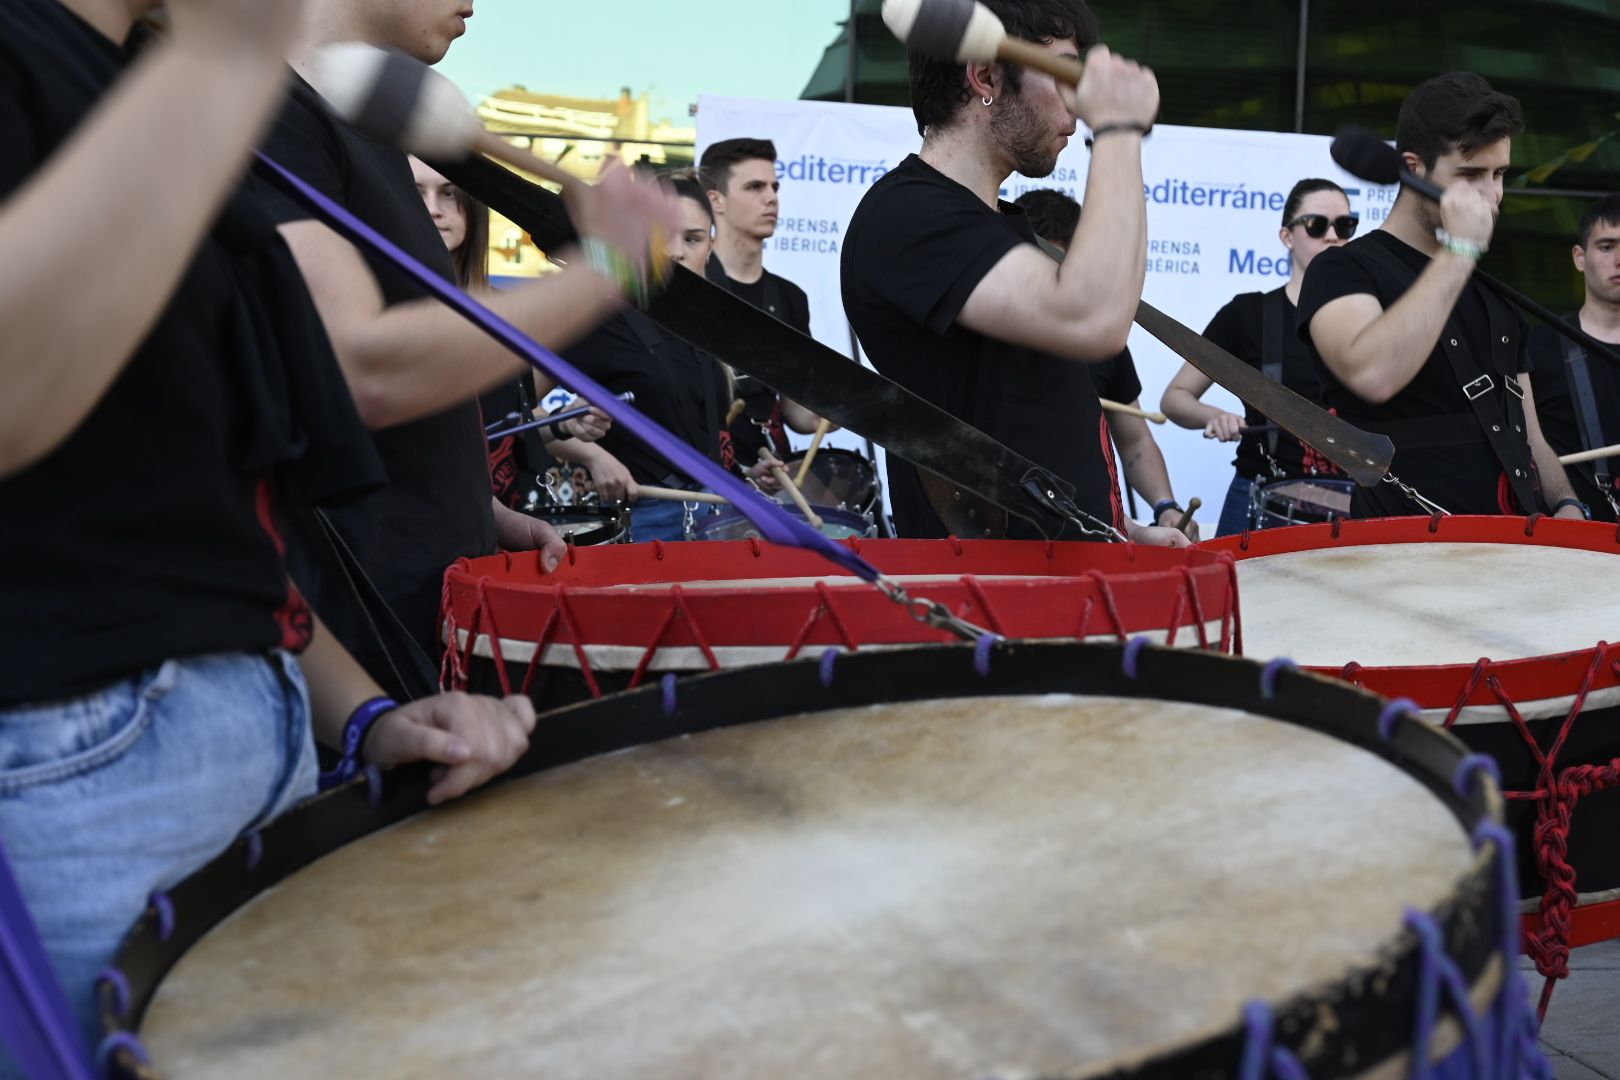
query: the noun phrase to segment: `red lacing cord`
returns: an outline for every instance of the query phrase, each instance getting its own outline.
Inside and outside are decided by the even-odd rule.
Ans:
[[[480,579],[477,587],[478,607],[478,621],[487,621],[493,662],[498,683],[503,697],[511,695],[513,691],[504,656],[504,644],[496,626],[492,608],[488,602],[487,591],[487,579]],[[467,650],[467,663],[470,668],[470,660],[477,638],[476,628],[469,635]]]
[[[1534,835],[1538,865],[1548,884],[1540,906],[1542,928],[1527,937],[1527,949],[1546,980],[1538,1013],[1544,1017],[1557,981],[1567,977],[1572,928],[1571,913],[1578,900],[1576,873],[1567,860],[1569,834],[1576,803],[1582,798],[1620,785],[1620,757],[1603,766],[1585,765],[1565,769],[1550,786],[1547,797],[1541,800]]]
[[[566,588],[558,585],[555,593],[556,607],[563,628],[567,633],[582,674],[592,697],[599,698],[603,696],[600,686],[588,659],[581,637],[568,604]]]
[[[1243,656],[1242,612],[1239,596],[1239,579],[1237,561],[1230,552],[1222,552],[1222,558],[1228,568],[1229,575],[1227,604],[1222,617],[1222,638],[1223,650],[1238,656]],[[1230,623],[1230,635],[1227,631]]]
[[[521,692],[526,695],[530,694],[535,679],[542,665],[545,652],[549,647],[551,635],[560,624],[559,612],[553,607],[537,639],[534,652],[526,669]]]
[[[1084,576],[1095,584],[1100,598],[1114,628],[1114,632],[1121,642],[1125,642],[1129,636],[1118,606],[1112,587],[1106,576],[1099,571],[1091,570]]]
[[[958,579],[978,604],[983,614],[984,619],[989,623],[988,629],[999,636],[1006,637],[1007,634],[1000,619],[994,611],[986,594],[977,579],[972,575],[964,575]]]
[[[1195,626],[1200,648],[1208,650],[1209,644],[1206,623],[1201,601],[1198,593],[1196,576],[1191,567],[1182,566],[1180,571],[1184,581],[1185,589]],[[1172,622],[1172,645],[1173,637],[1177,623]],[[1179,609],[1177,613],[1179,619]]]
[[[1187,606],[1185,597],[1182,591],[1178,589],[1173,596],[1171,610],[1167,625],[1166,648],[1174,648],[1182,616]]]
[[[446,571],[442,580],[440,611],[443,617],[442,622],[449,624],[443,627],[445,634],[439,676],[441,689],[465,690],[468,681],[467,674],[458,652],[457,627],[452,601],[451,574],[461,569],[461,559]]]
[[[831,621],[844,647],[851,652],[858,652],[858,646],[837,611],[832,600],[832,593],[825,582],[818,581],[815,586],[821,601],[811,613],[791,644],[784,660],[794,660],[808,641],[811,633],[824,616]]]
[[[685,593],[678,583],[671,588],[672,604],[640,660],[629,683],[629,688],[636,688],[640,685],[666,634],[678,617],[686,625],[695,639],[711,671],[721,670],[718,660],[685,602]]]

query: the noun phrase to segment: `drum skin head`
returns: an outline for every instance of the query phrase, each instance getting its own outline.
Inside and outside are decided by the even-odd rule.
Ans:
[[[545,771],[353,844],[289,879],[203,939],[166,979],[142,1035],[169,1076],[375,1075],[382,1053],[388,1074],[664,1077],[1041,1075],[1075,1070],[1228,1024],[1249,997],[1280,998],[1370,960],[1400,924],[1402,905],[1437,905],[1469,867],[1472,854],[1456,818],[1418,783],[1373,755],[1319,733],[1225,708],[1144,700],[1055,696],[925,701],[836,711],[703,732]]]

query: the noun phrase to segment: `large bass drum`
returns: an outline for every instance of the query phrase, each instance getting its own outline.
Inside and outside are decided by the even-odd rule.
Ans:
[[[1517,968],[1511,842],[1490,768],[1447,734],[1341,683],[1208,653],[1145,646],[1002,645],[986,643],[825,657],[664,683],[544,717],[517,778],[439,810],[423,812],[424,772],[412,770],[342,789],[295,812],[166,895],[135,929],[102,993],[114,1037],[121,1066],[145,1056],[170,1077],[453,1076],[816,1078],[1395,1076],[1522,1077],[1543,1069]]]

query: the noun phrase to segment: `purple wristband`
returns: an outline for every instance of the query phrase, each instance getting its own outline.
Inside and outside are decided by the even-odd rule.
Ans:
[[[340,760],[332,771],[321,775],[320,786],[323,790],[346,783],[358,773],[360,756],[367,737],[375,723],[382,715],[399,707],[397,702],[387,696],[378,696],[366,701],[355,709],[346,722],[342,736]]]

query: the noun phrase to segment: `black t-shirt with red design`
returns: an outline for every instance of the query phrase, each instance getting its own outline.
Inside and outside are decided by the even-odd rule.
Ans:
[[[47,702],[90,693],[179,657],[304,647],[310,634],[309,611],[290,588],[280,554],[276,493],[303,501],[326,500],[381,478],[302,280],[272,224],[252,200],[237,195],[205,239],[152,330],[80,426],[43,458],[0,482],[0,706]],[[123,72],[131,56],[53,0],[6,0],[0,14],[0,198],[8,198],[61,147]],[[116,237],[107,237],[105,251],[84,253],[93,274],[139,274],[141,270],[120,260]],[[308,447],[345,460],[329,474],[297,463]],[[73,362],[45,348],[33,359],[41,364]],[[110,176],[107,198],[130,197]]]

